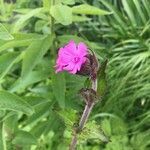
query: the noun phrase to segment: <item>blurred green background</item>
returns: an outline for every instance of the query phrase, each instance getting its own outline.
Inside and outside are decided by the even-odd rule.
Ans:
[[[72,39],[78,42],[83,41],[94,51],[101,62],[105,59],[108,58],[107,75],[107,91],[101,102],[97,103],[93,110],[85,129],[79,138],[77,149],[80,150],[150,150],[150,102],[149,104],[150,96],[150,0],[0,0],[0,150],[67,150],[72,136],[72,127],[78,122],[84,108],[84,103],[78,92],[84,85],[85,77],[78,76],[65,73],[55,74],[54,67],[58,48]],[[107,143],[103,142],[104,135],[110,138],[111,142]]]

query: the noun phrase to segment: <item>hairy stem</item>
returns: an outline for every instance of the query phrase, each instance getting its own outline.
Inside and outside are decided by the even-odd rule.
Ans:
[[[86,123],[89,116],[94,105],[93,101],[92,104],[91,102],[88,106],[88,104],[86,105],[81,118],[79,124],[79,130],[82,130],[85,124]]]
[[[79,123],[79,127],[78,128],[80,132],[83,128],[88,119],[89,116],[95,103],[92,99],[91,101],[89,101],[86,105],[81,118]],[[78,132],[76,131],[74,131],[74,135],[71,142],[69,149],[70,150],[75,150],[76,148],[77,142],[77,138]],[[93,80],[92,81],[92,88],[96,93],[97,89],[97,79]]]

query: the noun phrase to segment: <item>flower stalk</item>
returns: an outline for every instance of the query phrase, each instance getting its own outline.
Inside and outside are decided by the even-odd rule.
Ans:
[[[84,110],[81,118],[79,124],[78,129],[74,129],[74,134],[70,145],[69,150],[74,150],[76,149],[77,141],[77,137],[79,132],[82,131],[83,128],[88,119],[91,112],[94,106],[95,102],[94,98],[93,98],[89,100],[87,100],[86,106],[85,104],[85,108]],[[92,88],[96,93],[97,91],[97,79],[93,80],[92,81]]]

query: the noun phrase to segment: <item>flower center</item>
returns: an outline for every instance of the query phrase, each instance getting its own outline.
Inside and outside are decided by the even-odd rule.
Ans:
[[[74,63],[78,63],[80,59],[79,57],[74,57],[73,61]]]

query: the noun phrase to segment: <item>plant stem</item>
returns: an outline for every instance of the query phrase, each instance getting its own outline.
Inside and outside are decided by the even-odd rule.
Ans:
[[[75,133],[75,134],[72,138],[71,144],[70,145],[69,150],[75,150],[77,142],[77,133]]]
[[[97,79],[96,79],[92,81],[92,88],[96,93],[97,91]]]
[[[79,130],[82,130],[85,124],[86,123],[92,109],[94,105],[94,104],[92,101],[91,103],[86,105],[81,118],[79,124]]]
[[[89,116],[95,103],[92,99],[91,101],[89,101],[86,105],[81,118],[79,123],[79,127],[78,128],[80,132],[83,128],[88,119]],[[77,141],[77,137],[78,133],[75,129],[74,134],[74,136],[73,137],[70,145],[69,150],[75,150],[76,149]],[[93,80],[92,81],[92,88],[96,93],[97,89],[97,79]]]

